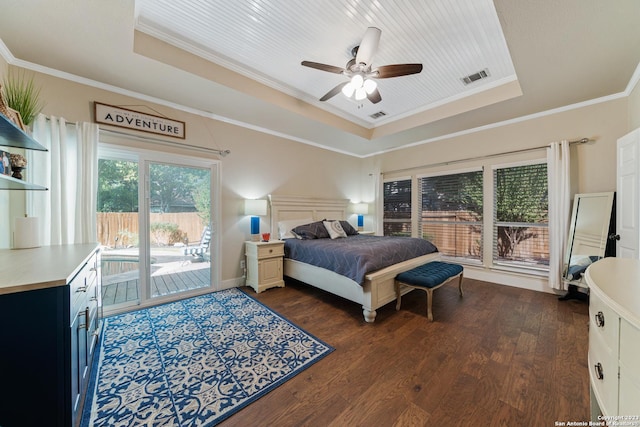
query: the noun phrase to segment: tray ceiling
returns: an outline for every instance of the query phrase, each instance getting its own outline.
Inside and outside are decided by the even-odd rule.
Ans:
[[[418,2],[410,0],[398,0],[393,2],[328,0],[305,3],[303,7],[291,0],[258,0],[246,2],[175,0],[138,0],[136,4],[136,28],[141,31],[272,87],[367,127],[387,123],[506,82],[516,80],[515,72],[492,0],[471,0]],[[376,80],[383,100],[375,105],[367,100],[357,101],[340,94],[323,103],[317,101],[330,89],[347,80],[345,76],[302,67],[300,61],[307,60],[342,67],[352,58],[351,49],[359,45],[368,26],[375,26],[382,31],[379,47],[373,58],[373,66],[402,63],[422,63],[424,68],[421,74]],[[487,69],[487,77],[465,85],[462,78]]]
[[[172,107],[303,143],[362,157],[411,145],[420,144],[527,117],[618,96],[624,96],[639,77],[634,73],[640,61],[639,0],[617,0],[614,6],[601,0],[451,0],[361,0],[300,2],[292,0],[252,0],[241,2],[214,0],[165,0],[79,1],[4,0],[0,18],[0,54],[10,64],[139,98],[140,103]],[[379,48],[373,59],[373,66],[419,62],[425,66],[420,74],[378,80],[382,101],[376,104],[346,100],[340,93],[326,103],[317,100],[345,77],[301,66],[299,62],[306,60],[343,67],[370,25],[382,29]],[[464,86],[460,78],[487,69],[489,77]],[[370,116],[381,111],[385,113],[375,120]],[[558,135],[569,139],[577,135]]]

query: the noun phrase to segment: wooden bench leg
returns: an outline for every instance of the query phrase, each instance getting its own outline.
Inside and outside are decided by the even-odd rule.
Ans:
[[[433,290],[435,289],[430,288],[426,288],[428,289],[425,289],[427,293],[427,316],[429,320],[433,322],[432,306],[433,296]]]
[[[427,303],[427,316],[429,321],[433,321],[432,305],[433,299],[433,291],[437,289],[458,277],[458,285],[459,293],[460,297],[463,297],[463,291],[462,287],[463,277],[463,272],[461,272],[457,275],[451,276],[438,285],[428,288],[430,287],[416,285],[416,286],[405,284],[404,285],[414,289],[420,289],[426,291]],[[400,287],[402,283],[397,280],[394,281],[394,286],[396,294],[396,311],[400,310],[401,304],[401,294]]]

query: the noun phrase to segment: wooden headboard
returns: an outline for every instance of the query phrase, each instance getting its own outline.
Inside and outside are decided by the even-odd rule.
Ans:
[[[278,221],[290,220],[295,219],[311,218],[315,221],[326,219],[339,220],[346,220],[348,215],[347,209],[350,203],[348,199],[327,199],[306,197],[288,196],[281,196],[271,195],[271,230],[278,230]]]

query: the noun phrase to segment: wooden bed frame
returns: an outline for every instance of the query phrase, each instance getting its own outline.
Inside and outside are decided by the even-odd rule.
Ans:
[[[397,299],[394,284],[395,275],[411,269],[417,266],[440,258],[440,253],[433,253],[402,262],[366,275],[365,282],[363,286],[348,278],[329,270],[285,258],[284,263],[284,275],[321,289],[362,305],[365,322],[374,322],[377,309]],[[349,200],[345,199],[326,199],[299,197],[271,196],[271,225],[272,235],[277,236],[278,222],[286,220],[311,218],[315,221],[326,219],[347,220]],[[411,288],[405,286],[401,287],[401,294],[406,294]]]

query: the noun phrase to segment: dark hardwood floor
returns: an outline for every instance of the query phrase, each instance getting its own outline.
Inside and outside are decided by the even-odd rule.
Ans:
[[[554,426],[555,422],[589,421],[588,356],[588,303],[579,301],[560,301],[553,295],[466,279],[463,286],[466,295],[460,298],[455,284],[448,284],[434,292],[434,323],[427,320],[425,292],[414,291],[403,297],[401,310],[396,312],[394,303],[380,309],[375,323],[365,324],[359,305],[288,279],[286,288],[274,288],[256,295],[251,288],[242,288],[249,294],[318,338],[335,347],[333,353],[223,422],[222,426],[510,426]]]

